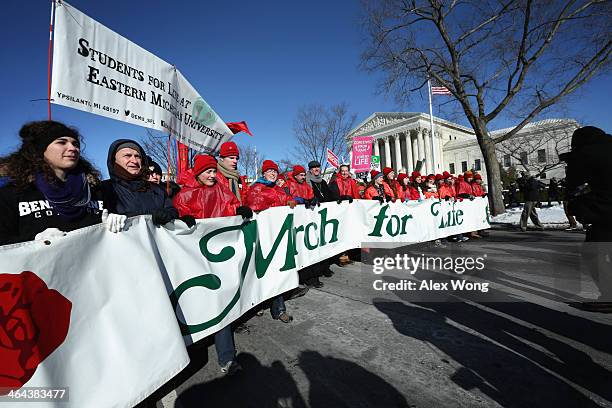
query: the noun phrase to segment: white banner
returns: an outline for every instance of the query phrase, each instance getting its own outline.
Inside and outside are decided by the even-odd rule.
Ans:
[[[69,389],[69,402],[41,401],[40,406],[75,407],[131,406],[142,400],[188,364],[186,346],[219,330],[259,303],[297,286],[299,269],[369,242],[415,243],[489,227],[487,199],[456,203],[432,200],[419,202],[380,204],[376,201],[356,200],[352,203],[327,203],[313,209],[278,207],[258,213],[252,221],[242,223],[241,216],[201,220],[189,230],[182,221],[155,228],[147,215],[128,219],[128,230],[117,234],[107,232],[102,224],[70,232],[64,237],[45,242],[37,241],[0,247],[0,387],[45,387]]]
[[[213,152],[218,150],[220,144],[232,138],[233,134],[222,120],[175,67],[92,19],[62,0],[57,4],[55,18],[51,97],[53,103],[58,104],[169,133],[182,143],[201,152]]]

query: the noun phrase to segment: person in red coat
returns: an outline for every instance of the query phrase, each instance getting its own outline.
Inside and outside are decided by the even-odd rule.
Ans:
[[[458,180],[455,186],[456,193],[457,197],[462,198],[469,198],[467,199],[473,198],[472,189],[471,185],[467,179],[471,180],[472,177],[472,173],[468,171],[463,175],[458,175]]]
[[[312,189],[308,183],[306,183],[306,171],[303,166],[295,165],[292,172],[292,176],[288,178],[286,182],[289,189],[289,193],[295,199],[301,198],[304,204],[310,204],[314,197],[314,193]]]
[[[234,194],[224,185],[217,181],[217,160],[211,155],[196,155],[191,172],[185,172],[183,187],[174,198],[173,203],[181,217],[208,218],[241,215],[245,218],[250,218],[253,214],[249,208],[242,206]],[[231,325],[228,325],[214,335],[216,351],[221,372],[227,375],[231,375],[242,369],[241,365],[235,360],[236,350]]]
[[[482,186],[482,178],[480,174],[476,173],[474,176],[474,179],[471,185],[472,185],[472,191],[474,196],[477,197],[483,197],[486,195]]]
[[[351,176],[349,166],[344,164],[339,167],[339,172],[333,181],[330,181],[329,186],[333,196],[338,200],[349,200],[350,203],[354,199],[360,199],[359,190],[356,181]]]
[[[265,210],[271,207],[286,206],[295,207],[296,203],[281,187],[277,186],[276,181],[278,177],[279,173],[278,165],[271,160],[265,160],[262,164],[262,172],[263,176],[258,179],[249,186],[247,193],[247,202],[252,210],[258,212]]]
[[[402,190],[399,182],[395,177],[395,171],[390,167],[384,167],[382,172],[384,176],[383,179],[384,182],[389,188],[392,193],[391,197],[394,199],[401,199],[401,194]]]
[[[454,185],[453,176],[445,170],[442,175],[441,182],[438,189],[438,195],[440,199],[451,200],[455,200],[456,196]]]
[[[418,190],[414,189],[410,183],[410,179],[407,174],[401,172],[398,176],[398,182],[400,187],[399,190],[400,197],[399,197],[402,201],[417,200],[419,199],[419,194]]]
[[[385,200],[388,201],[392,199],[392,192],[389,186],[383,180],[384,174],[377,171],[373,171],[376,173],[371,173],[372,179],[369,185],[365,191],[365,199],[371,200],[376,199],[382,204]]]
[[[196,218],[209,218],[231,216],[237,215],[237,212],[248,214],[249,211],[244,207],[239,210],[241,206],[240,202],[232,192],[223,184],[217,181],[217,162],[214,157],[207,155],[198,155],[195,159],[193,167],[190,172],[186,172],[183,188],[177,194],[173,200],[173,204],[178,211],[181,217],[187,215]]]
[[[236,144],[232,140],[224,143],[220,146],[219,157],[217,168],[217,182],[227,187],[236,197],[240,203],[246,204],[244,198],[247,192],[247,186],[245,182],[245,177],[240,175],[238,171],[239,154],[239,150]]]

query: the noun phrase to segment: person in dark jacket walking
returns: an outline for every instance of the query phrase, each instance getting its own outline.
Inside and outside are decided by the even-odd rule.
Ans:
[[[0,159],[0,167],[6,179],[6,185],[0,188],[0,245],[9,244],[33,240],[44,240],[63,236],[66,232],[102,222],[102,204],[97,193],[100,174],[88,161],[81,156],[81,137],[77,130],[56,121],[35,121],[23,125],[19,132],[22,143],[17,151]]]
[[[522,181],[523,193],[525,201],[520,221],[520,227],[521,231],[526,231],[528,219],[529,217],[533,223],[539,230],[543,230],[543,227],[539,219],[535,208],[540,199],[540,182],[528,173],[524,171],[523,176],[524,180]]]
[[[561,203],[560,192],[559,184],[554,176],[550,181],[548,187],[548,204],[549,208],[551,205],[551,201],[557,201],[560,205]]]
[[[178,211],[172,206],[172,201],[161,186],[150,182],[145,179],[146,171],[143,165],[143,161],[146,155],[143,149],[137,142],[127,139],[119,139],[112,143],[108,152],[107,164],[110,179],[102,182],[102,195],[106,208],[113,213],[125,215],[128,217],[151,214],[154,225],[163,225],[179,217]],[[188,217],[183,220],[190,226],[194,225],[195,221]]]
[[[567,162],[566,172],[569,212],[574,215],[579,222],[586,226],[586,236],[582,255],[584,262],[600,291],[600,295],[597,302],[588,302],[582,304],[584,308],[591,311],[612,313],[612,180],[609,176],[612,172],[612,163],[609,159],[612,155],[612,135],[608,134],[596,127],[588,126],[576,130],[572,137],[570,153],[561,158]]]

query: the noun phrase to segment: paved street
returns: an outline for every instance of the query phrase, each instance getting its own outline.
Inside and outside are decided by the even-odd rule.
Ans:
[[[408,292],[382,292],[373,290],[371,275],[360,262],[342,269],[333,265],[334,277],[322,279],[326,285],[286,304],[296,319],[291,325],[272,320],[268,310],[263,317],[252,316],[248,321],[249,332],[236,335],[238,358],[245,370],[234,377],[225,378],[220,374],[213,346],[197,345],[192,351],[194,363],[172,383],[160,390],[158,406],[201,407],[564,407],[612,407],[612,315],[584,312],[564,303],[593,298],[597,292],[591,281],[577,283],[578,245],[584,238],[584,233],[559,231],[521,233],[496,226],[488,238],[450,246],[445,249],[422,249],[436,254],[464,252],[474,256],[487,255],[486,268],[477,275],[491,282],[489,293],[483,294],[485,302],[477,304],[471,294],[444,294],[432,301],[425,297],[418,301]],[[426,272],[414,275],[418,280],[445,277],[441,272]],[[395,276],[387,276],[386,282],[398,281]]]

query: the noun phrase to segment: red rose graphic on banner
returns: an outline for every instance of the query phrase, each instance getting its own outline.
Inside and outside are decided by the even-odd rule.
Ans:
[[[34,272],[26,271],[19,274],[0,274],[0,395],[8,393],[12,389],[19,389],[33,376],[39,364],[57,348],[65,339],[68,332],[72,303],[56,290],[48,289],[47,285]]]

